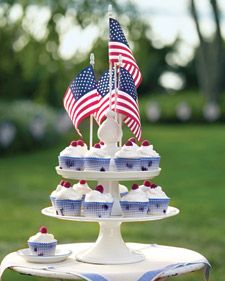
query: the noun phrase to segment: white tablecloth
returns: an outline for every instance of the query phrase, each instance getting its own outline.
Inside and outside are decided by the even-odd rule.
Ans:
[[[205,279],[208,280],[210,267],[209,263],[205,257],[198,253],[187,249],[175,247],[163,246],[154,244],[148,245],[149,244],[127,243],[127,244],[131,249],[140,251],[145,256],[145,260],[141,262],[131,264],[115,265],[100,265],[78,262],[75,258],[76,254],[88,248],[93,244],[90,243],[79,243],[75,244],[68,244],[58,245],[58,247],[72,250],[72,255],[66,260],[59,263],[49,264],[31,263],[26,261],[15,252],[8,255],[2,260],[0,271],[0,280],[6,268],[10,268],[21,273],[29,274],[37,276],[53,278],[75,280],[80,278],[91,281],[151,281],[172,276],[183,274],[202,269],[204,272]]]

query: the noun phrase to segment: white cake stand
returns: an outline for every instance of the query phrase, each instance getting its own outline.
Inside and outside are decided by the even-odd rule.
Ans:
[[[66,170],[56,167],[57,173],[65,178],[76,179],[82,179],[95,180],[104,185],[104,190],[111,193],[114,199],[114,203],[112,211],[112,216],[108,218],[95,218],[78,216],[80,217],[65,216],[57,215],[52,207],[49,207],[42,210],[42,214],[52,217],[65,220],[87,222],[95,222],[99,223],[100,227],[98,238],[95,244],[85,251],[77,254],[76,259],[83,262],[98,264],[123,264],[139,262],[144,260],[144,256],[137,251],[131,250],[125,243],[121,235],[121,231],[120,227],[123,222],[136,222],[158,220],[167,218],[175,215],[179,213],[178,209],[170,206],[165,214],[161,215],[150,215],[142,217],[123,217],[120,205],[119,180],[137,180],[150,179],[156,176],[160,173],[161,169],[151,171],[117,172],[79,171]]]

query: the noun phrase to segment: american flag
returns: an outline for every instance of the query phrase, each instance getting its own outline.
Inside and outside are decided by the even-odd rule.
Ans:
[[[139,141],[141,138],[141,127],[139,110],[138,105],[138,101],[136,88],[132,77],[126,69],[121,67],[120,70],[120,85],[116,94],[114,87],[114,75],[112,75],[112,83],[113,87],[112,92],[112,100],[111,98],[112,110],[125,116],[124,123],[129,127],[132,132],[137,138]],[[109,82],[109,71],[107,70],[101,77],[98,82],[97,88],[98,92],[101,96],[101,99],[99,105],[99,109],[97,113],[97,121],[101,124],[105,117],[106,112],[109,108],[110,103]]]
[[[121,27],[118,21],[110,17],[109,22],[109,61],[113,64],[118,62],[118,56],[122,54],[122,67],[124,67],[131,75],[134,81],[136,87],[137,89],[142,80],[142,76],[139,68],[134,57]]]
[[[64,102],[64,106],[78,133],[81,135],[78,129],[78,127],[81,121],[97,111],[98,109],[99,96],[97,90],[97,83],[94,74],[93,67],[90,65],[77,75],[66,90],[63,101]]]

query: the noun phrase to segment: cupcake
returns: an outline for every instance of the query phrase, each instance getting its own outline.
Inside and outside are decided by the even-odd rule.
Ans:
[[[153,215],[159,215],[166,214],[170,199],[163,191],[161,187],[155,184],[148,181],[144,181],[143,185],[140,186],[140,189],[143,190],[148,197],[149,199],[149,207],[148,214]]]
[[[83,212],[84,216],[95,217],[100,217],[98,218],[105,217],[109,217],[111,214],[113,203],[113,199],[111,194],[109,193],[103,193],[104,189],[102,185],[98,185],[95,190],[90,191],[92,192],[87,193],[84,200],[82,204],[83,208]]]
[[[33,255],[42,256],[51,256],[55,254],[56,244],[57,246],[57,241],[54,237],[53,234],[49,234],[47,228],[43,226],[44,227],[41,227],[38,233],[33,236],[30,237],[28,241],[28,245],[30,250]]]
[[[91,150],[87,152],[85,156],[85,170],[98,171],[103,171],[101,172],[107,171],[109,170],[110,162],[111,159],[105,152],[101,147],[102,146],[98,143],[97,143],[90,149]]]
[[[128,193],[128,188],[124,185],[119,184],[119,189],[120,197],[122,197]]]
[[[148,140],[144,140],[141,146],[137,151],[138,154],[141,159],[141,170],[144,171],[153,170],[158,168],[159,166],[160,161],[160,157],[158,153],[153,149],[153,147]]]
[[[76,192],[73,188],[69,182],[65,182],[67,183],[64,183],[64,187],[61,191],[57,192],[55,199],[55,203],[56,211],[57,214],[63,216],[80,216],[81,210],[82,195],[80,192]]]
[[[123,215],[126,217],[133,217],[146,216],[147,214],[149,202],[149,200],[146,194],[141,190],[137,184],[133,184],[130,192],[126,195],[121,198],[120,203]]]
[[[90,188],[85,180],[80,180],[79,182],[73,185],[73,189],[77,192],[78,192],[82,195],[82,199],[84,199],[85,195],[91,191],[92,189]]]
[[[139,171],[140,169],[140,158],[138,155],[136,147],[134,146],[132,142],[128,140],[124,146],[117,152],[115,154],[115,158],[114,158],[116,169],[119,171]]]
[[[50,199],[53,207],[55,208],[55,199],[57,192],[61,191],[64,187],[63,184],[64,186],[65,181],[63,180],[61,180],[59,184],[58,184],[56,188],[50,195]]]
[[[77,140],[79,141],[72,141],[69,146],[64,149],[60,154],[58,158],[59,160],[59,166],[64,169],[70,169],[80,171],[84,170],[84,157],[87,151],[87,145],[81,140]]]

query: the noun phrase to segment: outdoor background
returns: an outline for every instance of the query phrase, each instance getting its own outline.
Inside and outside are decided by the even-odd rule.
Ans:
[[[182,210],[178,216],[160,221],[141,223],[128,223],[123,225],[122,230],[125,241],[161,244],[188,248],[199,252],[207,257],[212,266],[211,280],[223,281],[225,275],[224,262],[225,256],[225,206],[224,202],[225,192],[225,144],[225,0],[219,0],[168,0],[146,1],[142,0],[124,1],[112,0],[113,14],[120,22],[126,34],[128,41],[143,75],[143,82],[138,89],[143,131],[143,138],[149,139],[161,156],[161,175],[155,180],[171,198],[171,205]],[[52,0],[28,1],[4,1],[0,2],[0,176],[0,260],[10,252],[27,247],[26,242],[29,237],[37,232],[41,225],[46,225],[60,243],[75,242],[88,242],[97,240],[98,224],[61,221],[41,215],[41,209],[50,205],[49,195],[60,180],[55,171],[58,153],[72,140],[78,138],[63,108],[62,101],[65,90],[75,75],[89,64],[89,56],[92,51],[95,55],[95,70],[97,80],[108,66],[107,47],[108,30],[107,19],[107,11],[108,1],[98,0],[56,1]],[[44,280],[44,279],[20,275],[9,270],[4,275],[3,281],[16,280]],[[204,280],[200,272],[170,279],[183,281]],[[88,144],[88,119],[80,125],[84,138]],[[124,140],[131,136],[130,131],[124,127]]]

